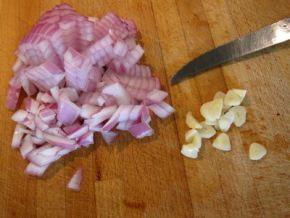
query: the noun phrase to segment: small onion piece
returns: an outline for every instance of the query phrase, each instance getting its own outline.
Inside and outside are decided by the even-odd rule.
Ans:
[[[28,115],[28,112],[24,110],[21,109],[17,111],[12,115],[11,119],[16,122],[20,123],[23,122]]]
[[[120,83],[116,83],[105,87],[104,88],[102,91],[102,93],[109,95],[114,96],[117,101],[117,103],[120,105],[124,105],[132,103],[130,102],[132,101],[130,96]]]
[[[65,137],[63,137],[59,136],[46,133],[43,133],[43,136],[46,141],[52,145],[59,146],[65,148],[71,149],[75,147],[76,144],[74,140],[71,140]]]
[[[41,177],[47,169],[49,166],[50,165],[41,166],[35,165],[37,164],[29,163],[26,168],[25,170],[25,174],[35,176]]]
[[[89,131],[89,127],[86,125],[84,125],[78,129],[66,137],[68,137],[68,139],[77,139],[81,137],[81,136],[85,134]]]
[[[155,113],[158,117],[163,118],[163,119],[167,117],[173,113],[175,111],[173,107],[172,107],[168,104],[164,102],[160,102],[162,103],[151,105],[150,104],[149,109],[153,111],[153,113]]]
[[[86,134],[82,135],[79,139],[78,144],[85,147],[89,147],[89,145],[94,143],[94,132],[87,132]]]
[[[67,189],[68,188],[75,191],[80,191],[80,187],[82,180],[82,176],[83,172],[82,168],[79,168],[74,174],[67,185]]]
[[[148,105],[153,104],[157,104],[162,102],[168,95],[168,93],[164,91],[155,89],[153,90],[147,94],[147,95],[144,101],[146,102],[144,103]]]
[[[133,125],[129,128],[129,132],[136,138],[139,139],[143,138],[147,136],[151,136],[154,132],[154,130],[146,123],[141,123]]]
[[[24,138],[22,144],[20,148],[20,152],[23,158],[26,158],[27,154],[32,151],[35,147],[33,143],[32,138],[30,134],[27,134]]]
[[[107,144],[111,144],[117,136],[118,134],[114,132],[110,131],[106,132],[103,132],[101,133],[104,140]]]
[[[14,131],[11,145],[12,148],[17,148],[21,145],[22,137],[24,136],[26,128],[22,125],[21,124],[17,124]]]

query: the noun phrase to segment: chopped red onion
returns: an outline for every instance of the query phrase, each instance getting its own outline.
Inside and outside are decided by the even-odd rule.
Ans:
[[[111,144],[117,136],[118,134],[114,132],[110,131],[106,132],[103,132],[101,133],[104,140],[107,144]]]
[[[82,168],[79,168],[74,174],[67,185],[67,189],[68,188],[75,191],[80,191],[80,187],[82,180]]]
[[[13,148],[17,148],[21,145],[22,139],[23,135],[24,136],[26,128],[22,125],[20,124],[16,124],[16,125],[13,135],[11,147]]]
[[[25,170],[27,175],[42,176],[51,164],[67,154],[81,147],[87,147],[94,142],[94,133],[98,132],[108,144],[112,143],[118,134],[115,130],[128,131],[136,138],[141,138],[152,135],[154,131],[150,126],[151,119],[150,110],[160,118],[165,118],[174,112],[173,108],[164,101],[168,94],[160,89],[160,83],[158,77],[153,77],[150,68],[139,63],[144,53],[143,48],[137,43],[136,38],[137,29],[133,21],[122,19],[112,12],[99,19],[80,15],[69,5],[63,3],[42,14],[39,20],[21,41],[16,53],[17,59],[12,69],[14,74],[9,83],[6,104],[9,109],[15,110],[17,105],[21,89],[29,96],[24,99],[24,107],[13,114],[12,119],[17,123],[13,135],[11,146],[20,149],[21,156],[30,161]],[[67,187],[75,190],[79,190],[83,169],[79,169],[72,178]]]
[[[11,118],[13,121],[20,123],[24,121],[28,115],[28,112],[24,110],[20,109],[14,113]]]
[[[35,176],[41,177],[49,166],[49,164],[44,166],[39,166],[33,163],[29,163],[26,168],[25,170],[25,174]]]
[[[129,132],[136,138],[139,139],[143,138],[147,136],[151,136],[154,132],[154,130],[148,125],[150,124],[144,123],[140,123],[133,125],[129,128]]]

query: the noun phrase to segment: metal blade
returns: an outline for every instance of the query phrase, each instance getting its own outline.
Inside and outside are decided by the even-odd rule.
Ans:
[[[183,67],[175,74],[171,80],[171,84],[175,84],[190,76],[194,76],[209,69],[240,58],[261,50],[265,49],[274,45],[288,41],[290,38],[290,18],[287,18],[265,27],[257,31],[221,46],[209,51],[193,60]]]

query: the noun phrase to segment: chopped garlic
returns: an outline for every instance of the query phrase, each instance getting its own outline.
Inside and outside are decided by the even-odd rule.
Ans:
[[[202,139],[199,133],[197,133],[193,136],[192,140],[192,144],[197,148],[200,149],[202,145]]]
[[[214,95],[214,99],[219,99],[219,98],[224,100],[224,98],[226,94],[223,92],[219,91]],[[227,111],[231,106],[226,106],[228,105],[223,104],[223,112]]]
[[[217,124],[217,120],[213,121],[206,120],[204,121],[203,121],[206,125],[215,126]]]
[[[186,115],[186,123],[189,128],[198,129],[202,128],[202,127],[199,122],[195,119],[191,112],[188,112]]]
[[[196,133],[192,138],[192,142],[188,144],[184,144],[182,147],[181,152],[184,156],[191,158],[197,158],[198,156],[199,150],[201,147],[201,138],[199,134],[200,133]]]
[[[252,160],[259,160],[264,157],[267,153],[267,152],[266,148],[262,145],[257,143],[253,143],[250,145],[249,152],[249,158]]]
[[[193,129],[190,130],[185,133],[185,141],[189,143],[190,142],[193,140],[194,135],[198,133],[197,130]]]
[[[231,126],[234,121],[235,117],[235,113],[232,111],[228,111],[228,112],[221,116],[221,117],[218,121],[218,126],[221,131],[226,132],[230,129]]]
[[[224,151],[230,151],[231,149],[231,145],[229,137],[226,133],[220,133],[215,139],[212,145],[214,147],[217,149]]]
[[[223,99],[220,99],[220,98],[206,103],[201,106],[200,111],[203,117],[207,120],[213,122],[220,118],[222,112],[223,104]]]
[[[232,106],[236,106],[240,105],[243,100],[245,96],[247,91],[246,90],[238,89],[232,89],[230,90],[229,90],[224,98],[224,105],[228,107]]]
[[[247,91],[248,90],[240,89],[232,89],[232,91],[233,91],[240,96],[242,100],[243,100],[246,95]]]
[[[218,121],[219,120],[212,121],[206,120],[204,121],[203,121],[206,125],[213,126],[215,130],[219,130]]]
[[[235,126],[240,127],[246,122],[246,116],[247,112],[245,107],[243,106],[234,106],[236,107],[232,107],[229,111],[230,113],[230,111],[234,113],[235,117],[234,122]]]
[[[206,124],[207,123],[203,122],[200,124],[202,125],[202,129],[199,129],[198,131],[201,137],[201,138],[205,138],[208,139],[212,137],[216,134],[216,130],[211,126]]]
[[[218,98],[224,99],[224,98],[226,94],[224,92],[218,91],[214,96],[213,100],[214,99],[220,99]]]
[[[191,143],[195,145],[198,148],[202,147],[201,146],[201,137],[198,131],[193,129],[192,129],[188,131],[187,131],[185,135],[185,140],[187,143]]]
[[[194,159],[198,157],[199,149],[194,146],[190,143],[191,144],[185,144],[183,145],[181,150],[181,154],[189,158],[194,158]]]
[[[215,130],[218,131],[220,130],[218,122],[218,120],[214,126]]]

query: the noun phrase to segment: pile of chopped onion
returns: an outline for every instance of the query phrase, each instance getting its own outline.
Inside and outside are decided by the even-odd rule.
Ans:
[[[81,147],[87,147],[94,142],[94,132],[99,133],[107,143],[111,143],[118,134],[117,130],[128,131],[137,139],[152,135],[154,131],[150,126],[151,112],[161,118],[165,118],[174,112],[173,108],[164,101],[168,94],[160,89],[160,83],[158,78],[152,76],[150,68],[139,63],[144,51],[142,47],[136,42],[136,27],[133,21],[120,18],[111,12],[99,19],[80,15],[67,4],[60,4],[42,15],[38,22],[22,40],[16,52],[17,60],[13,67],[14,75],[10,82],[7,97],[7,107],[12,110],[16,109],[21,89],[28,95],[24,100],[24,108],[15,112],[12,118],[17,123],[12,140],[12,148],[19,148],[22,157],[30,161],[24,172],[30,175],[41,176],[51,164],[65,155]]]

